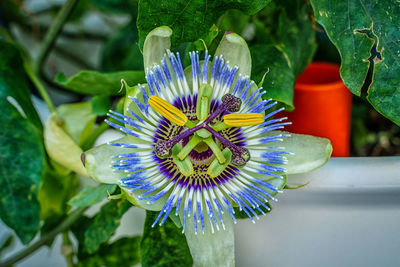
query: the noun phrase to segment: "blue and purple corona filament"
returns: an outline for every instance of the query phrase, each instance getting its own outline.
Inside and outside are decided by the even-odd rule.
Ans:
[[[274,119],[273,116],[283,109],[278,109],[268,113],[264,112],[274,106],[276,102],[261,99],[261,90],[246,76],[242,76],[238,67],[225,62],[223,56],[215,57],[212,62],[206,50],[204,61],[200,61],[198,52],[189,52],[191,61],[191,73],[186,77],[179,55],[168,51],[161,63],[146,70],[147,86],[139,85],[138,93],[131,98],[132,102],[124,115],[110,110],[108,116],[126,125],[122,126],[112,122],[106,121],[112,126],[140,141],[136,143],[113,143],[109,145],[129,148],[131,152],[114,156],[112,164],[113,170],[126,172],[126,177],[120,180],[120,185],[129,190],[141,200],[146,200],[149,205],[164,200],[164,204],[153,226],[157,223],[161,226],[172,212],[181,217],[184,233],[188,223],[192,223],[196,234],[198,230],[205,231],[205,220],[209,221],[211,231],[225,229],[223,215],[226,211],[235,223],[234,206],[244,211],[253,222],[255,218],[269,210],[268,200],[275,200],[273,195],[279,189],[266,181],[272,178],[282,178],[280,174],[286,171],[278,165],[286,163],[285,154],[289,154],[281,147],[271,146],[271,142],[279,141],[289,135],[270,133],[281,128],[290,123],[283,121],[287,118]]]

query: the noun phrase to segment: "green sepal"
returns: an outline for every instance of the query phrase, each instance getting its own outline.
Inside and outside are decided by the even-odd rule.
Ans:
[[[54,112],[49,118],[46,123],[44,129],[44,141],[47,153],[52,159],[65,167],[70,169],[78,173],[83,175],[88,176],[88,175],[81,161],[82,150],[74,141],[64,130],[62,127],[63,122]]]
[[[163,58],[168,48],[170,48],[171,44],[170,38],[172,34],[172,30],[167,26],[162,26],[154,29],[147,34],[143,47],[143,51],[144,67],[146,71],[148,67],[152,67],[155,64],[159,65]]]
[[[122,148],[118,146],[111,146],[108,144],[102,144],[91,149],[85,152],[83,157],[85,166],[88,173],[91,178],[101,183],[112,184],[120,184],[120,179],[126,177],[126,173],[119,171],[113,171],[110,165],[111,165],[112,157],[119,154],[135,152],[140,153],[140,150],[136,149]],[[160,210],[165,202],[167,196],[163,196],[156,202],[152,204],[147,204],[147,201],[141,200],[137,197],[145,191],[143,190],[137,190],[132,192],[127,188],[120,186],[121,189],[126,199],[136,206],[150,210]],[[129,135],[111,142],[119,143],[142,144],[147,142],[135,137]]]
[[[204,220],[205,226],[204,235],[199,228],[196,234],[194,229],[193,220],[187,220],[185,230],[186,240],[192,256],[194,265],[197,267],[224,266],[235,266],[234,243],[234,231],[233,222],[228,212],[226,212],[220,216],[222,216],[225,226],[225,231],[220,224],[220,230],[215,230],[213,234],[208,220]],[[179,213],[182,222],[182,212]]]
[[[251,76],[251,62],[252,62],[251,58],[250,51],[245,40],[240,36],[234,33],[225,34],[215,52],[215,56],[223,55],[224,60],[229,62],[231,67],[235,66],[239,66],[239,74]]]
[[[88,173],[90,177],[97,181],[101,183],[112,184],[118,184],[120,179],[124,178],[127,175],[121,171],[114,171],[111,167],[112,157],[118,155],[118,154],[138,152],[138,149],[122,148],[118,146],[112,146],[108,144],[102,144],[84,152],[84,164]],[[129,135],[128,135],[122,138],[112,141],[111,143],[119,143],[138,144],[142,144],[147,142]]]
[[[309,172],[318,168],[324,165],[329,159],[331,155],[332,151],[332,146],[330,140],[326,138],[317,137],[309,135],[297,134],[290,133],[286,132],[280,132],[283,134],[290,134],[290,137],[284,138],[282,142],[278,144],[286,149],[284,150],[293,154],[286,155],[288,163],[284,165],[279,165],[280,167],[284,167],[286,170],[286,174],[292,174]]]
[[[57,117],[60,119],[56,121],[72,139],[77,145],[82,146],[92,133],[95,122],[96,116],[93,112],[92,105],[90,102],[83,102],[79,103],[67,104],[60,105],[57,109]]]

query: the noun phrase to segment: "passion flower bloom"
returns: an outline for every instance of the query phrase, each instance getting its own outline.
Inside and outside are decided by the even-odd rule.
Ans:
[[[232,66],[221,56],[215,56],[212,62],[206,50],[203,62],[200,66],[199,52],[190,52],[192,81],[190,85],[186,79],[179,53],[168,53],[160,63],[149,68],[146,77],[148,87],[140,86],[140,91],[136,96],[130,97],[133,102],[128,109],[129,116],[112,111],[108,114],[112,119],[127,125],[123,126],[107,120],[108,124],[131,136],[145,141],[145,144],[119,143],[110,143],[111,146],[134,149],[134,152],[124,153],[113,156],[112,166],[114,170],[127,172],[127,176],[120,181],[120,185],[137,194],[138,199],[147,200],[147,204],[152,204],[167,195],[165,202],[154,224],[162,225],[174,208],[176,216],[182,211],[183,233],[188,219],[192,218],[196,234],[199,222],[203,234],[205,230],[204,220],[208,220],[212,231],[225,227],[222,215],[226,211],[235,222],[234,205],[244,211],[252,221],[260,213],[264,213],[269,210],[267,202],[276,198],[271,193],[280,191],[277,187],[265,181],[265,177],[284,178],[278,174],[286,170],[275,165],[285,163],[288,152],[279,147],[271,147],[270,143],[289,136],[285,134],[277,134],[269,135],[268,132],[282,128],[289,122],[282,122],[287,118],[277,119],[272,118],[280,109],[263,114],[277,104],[271,100],[263,100],[260,91],[248,77],[240,74],[238,66]]]
[[[160,212],[153,225],[162,225],[169,217],[179,217],[196,266],[211,266],[232,265],[234,261],[233,244],[233,222],[236,222],[235,211],[242,210],[254,223],[254,219],[270,210],[268,201],[275,200],[275,195],[282,190],[286,182],[285,167],[288,174],[312,170],[324,164],[329,157],[331,150],[329,140],[277,131],[289,123],[284,119],[274,117],[283,109],[272,109],[277,104],[270,99],[265,100],[261,89],[250,79],[251,59],[247,45],[241,37],[233,33],[225,35],[212,58],[207,51],[202,59],[197,51],[189,53],[191,64],[185,70],[179,55],[169,51],[171,30],[164,26],[152,31],[146,39],[144,46],[144,57],[147,84],[131,87],[124,83],[127,93],[123,114],[110,110],[108,124],[127,135],[122,138],[86,152],[86,167],[91,177],[103,183],[118,183],[128,199],[137,206]]]

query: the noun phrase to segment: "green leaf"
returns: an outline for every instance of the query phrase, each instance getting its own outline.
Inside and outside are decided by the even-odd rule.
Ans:
[[[90,102],[91,104],[92,113],[98,116],[105,116],[107,113],[111,108],[111,104],[110,97],[107,95],[101,95],[97,96],[93,96]]]
[[[89,267],[93,267],[104,266],[111,267],[132,266],[140,262],[140,243],[141,237],[139,236],[121,238],[111,243],[104,243],[100,245],[100,247],[95,254],[88,254],[84,247],[85,233],[92,223],[92,219],[83,215],[72,225],[71,230],[78,242],[78,257],[79,261],[76,266]]]
[[[253,74],[252,78],[257,82],[261,81],[267,71],[263,85],[267,90],[267,98],[272,98],[287,105],[291,110],[293,107],[293,90],[296,77],[303,72],[312,59],[317,47],[315,39],[315,31],[312,27],[309,13],[312,12],[306,2],[301,0],[279,1],[275,0],[269,5],[255,16],[256,35],[253,41],[257,45],[250,46],[253,62]]]
[[[69,200],[68,204],[74,207],[84,207],[91,206],[105,199],[108,195],[108,194],[112,194],[116,189],[117,187],[116,185],[102,184],[96,187],[86,187],[75,196],[71,199]]]
[[[137,9],[137,5],[136,0],[91,0],[92,4],[96,7],[101,11],[108,13],[124,13],[135,14]]]
[[[85,142],[91,135],[96,118],[95,114],[92,113],[92,106],[90,102],[82,102],[80,103],[66,104],[62,105],[57,108],[57,114],[58,120],[57,122],[63,129],[72,139],[74,142],[80,146],[82,146]]]
[[[121,89],[121,79],[125,80],[131,84],[136,84],[145,82],[144,73],[143,71],[125,71],[105,73],[97,72],[96,71],[84,70],[68,78],[65,77],[62,73],[58,73],[55,79],[55,81],[67,89],[75,92],[80,94],[101,95],[121,95],[124,93]]]
[[[190,44],[187,49],[186,48],[187,53],[191,51],[197,50],[198,51],[203,51],[207,49],[209,49],[213,42],[217,37],[220,32],[220,29],[214,24],[213,24],[205,36],[200,40],[200,39],[191,43]]]
[[[104,46],[101,59],[101,64],[103,71],[110,71],[133,70],[143,70],[143,57],[138,45],[138,32],[134,21],[131,21],[122,27],[108,40]]]
[[[288,62],[284,55],[273,45],[252,45],[250,49],[253,62],[252,66],[253,74],[253,78],[256,82],[261,81],[265,73],[268,71],[264,79],[263,88],[266,88],[266,98],[271,98],[287,105],[293,108],[293,90],[296,76],[294,74],[293,70],[289,67]]]
[[[40,204],[40,209],[41,219],[44,220],[50,219],[51,221],[55,221],[60,218],[67,213],[68,209],[67,201],[74,195],[79,185],[79,182],[75,174],[71,173],[65,174],[61,174],[56,172],[52,170],[46,170],[42,183],[40,187],[38,195],[38,199]]]
[[[226,31],[231,31],[236,33],[242,35],[246,27],[250,22],[251,16],[243,13],[243,12],[239,10],[238,10],[233,9],[229,10],[224,14],[222,22],[220,28]],[[271,4],[270,2],[268,6]]]
[[[70,229],[73,234],[78,242],[78,255],[77,255],[80,260],[88,256],[92,256],[94,255],[89,255],[85,249],[84,245],[85,235],[86,230],[90,227],[93,222],[93,219],[83,215],[76,221],[71,225]]]
[[[83,175],[88,176],[88,175],[81,161],[82,150],[66,132],[62,129],[63,122],[54,112],[49,118],[45,125],[44,134],[44,138],[46,150],[51,159],[52,159],[63,166]]]
[[[41,141],[34,127],[22,118],[14,115],[14,110],[5,103],[1,103],[2,110],[5,114],[0,117],[1,124],[10,130],[3,130],[0,140],[0,168],[2,174],[0,178],[0,217],[2,221],[14,230],[23,243],[28,243],[34,236],[39,226],[39,204],[37,198],[37,193],[43,170],[44,162],[43,163],[44,153],[40,143]],[[3,116],[8,116],[11,122],[5,120]],[[14,127],[19,130],[13,130]]]
[[[285,132],[271,132],[271,134],[290,134],[290,137],[286,137],[282,142],[279,142],[279,146],[283,146],[285,151],[293,153],[292,155],[286,155],[288,162],[286,165],[280,165],[278,166],[283,167],[287,170],[286,174],[293,174],[300,173],[309,172],[318,168],[324,165],[329,159],[331,155],[332,151],[332,146],[330,140],[325,138],[316,137],[309,135],[296,134]]]
[[[18,50],[12,45],[0,40],[0,104],[1,108],[0,121],[2,128],[0,136],[0,217],[6,225],[12,228],[23,243],[27,244],[35,235],[39,227],[40,209],[37,195],[45,164],[41,133],[41,123],[31,102],[28,82],[26,78],[21,57]]]
[[[172,43],[174,47],[178,47],[181,43],[195,41],[205,36],[210,28],[225,11],[229,9],[237,9],[241,10],[247,14],[254,14],[264,7],[270,1],[266,0],[258,0],[254,1],[246,0],[242,1],[232,0],[215,1],[197,0],[189,2],[184,0],[168,1],[145,0],[139,2],[137,25],[139,31],[140,45],[142,46],[147,35],[150,31],[159,26],[167,26],[171,28],[173,32],[172,39]]]
[[[367,99],[374,107],[378,111],[400,126],[400,113],[399,109],[400,101],[400,79],[399,75],[400,71],[399,57],[400,45],[400,22],[399,18],[400,10],[400,5],[398,1],[383,0],[339,1],[334,5],[328,0],[317,1],[311,0],[315,16],[320,24],[324,27],[330,39],[339,51],[342,60],[340,72],[342,79],[351,92],[357,95],[361,95],[363,86],[368,89]],[[372,81],[370,85],[366,82],[367,74],[369,69],[373,70]]]
[[[194,232],[193,220],[188,220],[186,227],[185,234],[188,246],[189,246],[190,252],[193,258],[194,265],[198,267],[221,266],[235,266],[234,243],[234,234],[233,221],[227,211],[222,215],[225,226],[225,230],[221,229],[219,231],[211,232],[210,225],[208,220],[204,220],[205,226],[205,233],[203,234],[200,229],[197,234]]]
[[[206,49],[210,55],[214,55],[216,49],[220,41],[224,35],[218,27],[214,23],[204,37],[193,42],[185,43],[180,46],[177,50],[180,54],[183,66],[187,66],[184,71],[186,72],[189,67],[191,70],[191,62],[189,52],[196,51],[200,52],[200,58]],[[201,65],[203,60],[201,60],[200,63]]]
[[[99,266],[116,267],[133,266],[140,263],[140,246],[141,236],[136,236],[132,237],[124,237],[117,240],[110,244],[102,244],[96,254],[86,256],[83,260],[80,256],[80,260],[77,265],[79,267],[97,267]]]
[[[17,46],[6,42],[0,39],[0,97],[1,99],[10,103],[16,108],[23,111],[23,117],[26,117],[38,130],[42,130],[42,124],[38,115],[33,105],[30,97],[29,82],[25,73],[22,60],[23,56]],[[10,97],[16,100],[14,102]]]
[[[132,206],[125,198],[120,200],[112,200],[107,203],[103,205],[100,211],[94,218],[93,223],[89,226],[85,232],[84,237],[84,242],[85,250],[90,254],[96,252],[99,248],[101,244],[107,242],[114,233],[120,224],[121,219],[125,212]]]
[[[184,267],[193,265],[192,259],[184,236],[171,220],[167,219],[165,223],[161,226],[151,227],[158,215],[158,212],[146,211],[146,217],[143,235],[141,243],[140,252],[142,259],[142,267],[156,267],[169,266]]]

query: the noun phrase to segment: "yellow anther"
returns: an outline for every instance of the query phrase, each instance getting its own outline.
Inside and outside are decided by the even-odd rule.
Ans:
[[[166,101],[159,97],[152,95],[154,96],[150,96],[149,101],[150,106],[159,113],[167,119],[172,122],[180,126],[184,126],[188,119],[183,112]]]
[[[263,122],[263,115],[258,113],[239,113],[237,114],[228,114],[223,116],[223,120],[226,125],[235,127],[250,126],[259,124]]]

